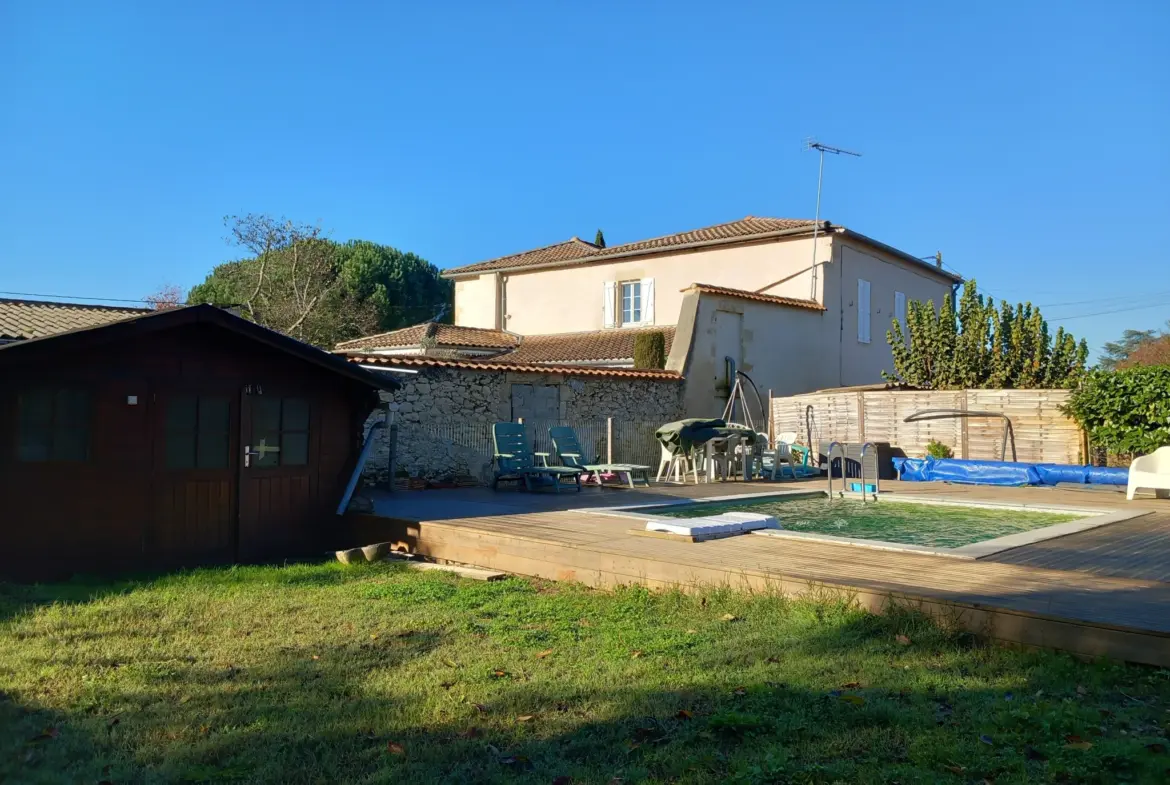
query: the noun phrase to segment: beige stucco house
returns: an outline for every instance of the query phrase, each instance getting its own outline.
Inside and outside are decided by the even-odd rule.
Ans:
[[[892,318],[904,314],[908,300],[933,300],[937,305],[962,279],[935,265],[831,222],[751,217],[727,223],[604,249],[575,237],[565,242],[444,271],[443,276],[455,281],[455,326],[422,325],[339,345],[336,350],[387,356],[436,353],[470,359],[492,357],[497,362],[618,368],[633,366],[633,336],[639,331],[660,330],[666,334],[669,356],[666,368],[685,377],[685,411],[692,416],[718,416],[725,402],[730,374],[737,369],[749,374],[761,390],[784,396],[818,389],[877,382],[893,362],[884,336]]]

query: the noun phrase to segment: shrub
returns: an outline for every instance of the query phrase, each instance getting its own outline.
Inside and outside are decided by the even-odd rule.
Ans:
[[[635,368],[644,369],[661,369],[665,367],[666,360],[665,335],[661,330],[635,334],[633,356]]]
[[[926,451],[926,456],[931,458],[940,459],[946,459],[953,458],[953,451],[951,447],[937,440],[932,440],[927,444]]]
[[[1095,370],[1085,375],[1074,389],[1068,403],[1061,408],[1063,412],[1074,419],[1087,433],[1094,446],[1106,449],[1110,453],[1147,454],[1162,446],[1170,445],[1170,366],[1141,366],[1118,371]]]

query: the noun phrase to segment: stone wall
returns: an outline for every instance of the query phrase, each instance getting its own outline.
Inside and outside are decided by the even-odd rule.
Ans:
[[[578,427],[583,442],[593,447],[606,418],[613,417],[615,433],[625,434],[626,443],[645,440],[653,428],[681,416],[683,383],[679,380],[656,380],[478,370],[434,367],[420,368],[417,374],[397,376],[403,386],[393,393],[381,394],[398,426],[396,469],[398,476],[419,477],[434,481],[491,482],[491,425],[521,417],[533,425],[529,432],[542,450],[548,423],[558,421]],[[386,483],[389,469],[389,431],[381,429],[366,467],[363,479],[370,483]],[[638,455],[647,455],[649,450],[639,443]],[[370,420],[381,419],[382,413],[375,413]]]

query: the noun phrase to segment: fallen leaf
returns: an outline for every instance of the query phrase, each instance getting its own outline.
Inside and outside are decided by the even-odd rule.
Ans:
[[[528,722],[534,719],[534,715],[519,715],[516,719],[520,723]]]
[[[957,764],[948,764],[943,767],[950,772],[956,774],[960,774],[966,771],[965,767]]]
[[[371,634],[370,637],[371,640],[376,640],[378,637],[378,635],[376,634]]]
[[[319,655],[314,655],[311,655],[311,659],[314,660],[318,660],[320,659]]]
[[[1028,760],[1039,761],[1046,761],[1048,757],[1038,750],[1031,746],[1027,746],[1025,749],[1025,756]]]
[[[765,661],[769,664],[778,664],[781,660],[775,656],[769,656]]]
[[[746,695],[746,688],[741,686],[734,689],[733,694],[737,696],[742,696]]]
[[[459,738],[472,739],[482,737],[482,733],[478,727],[473,726],[464,731],[459,734]]]
[[[1145,745],[1146,749],[1152,753],[1159,754],[1165,754],[1167,749],[1165,745],[1161,743],[1153,743]]]
[[[858,706],[864,705],[865,701],[864,697],[853,695],[844,695],[839,698],[840,701]]]
[[[1069,734],[1064,737],[1066,743],[1079,743],[1085,740],[1080,736],[1075,734]]]
[[[692,719],[693,715],[691,711],[685,709],[681,709],[676,713],[676,718],[680,720],[688,720]]]
[[[861,688],[862,686],[861,682],[854,681],[841,685],[841,689],[854,689]]]
[[[697,634],[697,630],[693,629],[688,629],[687,631],[686,629],[686,634]]]
[[[721,618],[722,621],[729,622],[737,621],[738,617],[733,614],[729,613],[725,613]]]
[[[390,740],[387,745],[387,750],[390,754],[397,755],[405,755],[405,750],[401,744]]]
[[[447,667],[454,668],[458,667],[457,663],[450,659],[444,659],[443,662]]]
[[[479,712],[484,713],[488,713],[488,708],[486,705],[479,703],[475,703],[471,705],[473,705]]]
[[[984,735],[980,735],[979,739],[982,743],[993,746],[994,742],[992,738],[985,734]]]
[[[456,682],[442,682],[440,685],[443,689],[448,690],[454,686]]]
[[[504,678],[509,675],[506,671],[497,669],[493,671],[492,676],[495,678]]]
[[[547,649],[536,654],[535,657],[538,659],[544,659],[550,655],[555,651],[552,649]]]
[[[1066,748],[1070,749],[1083,750],[1088,750],[1092,748],[1093,744],[1086,741],[1082,741],[1078,742],[1066,744]]]
[[[906,646],[911,644],[911,639],[907,636],[903,634],[899,634],[895,636],[896,642],[902,645]]]
[[[634,658],[640,658],[643,654],[642,650],[633,650],[631,653],[631,657]]]

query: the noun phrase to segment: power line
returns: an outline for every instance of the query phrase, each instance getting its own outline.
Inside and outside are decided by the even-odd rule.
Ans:
[[[0,290],[0,295],[23,297],[43,298],[49,300],[67,301],[71,300],[84,301],[145,304],[155,302],[149,299],[109,298],[54,294],[5,291]],[[447,307],[451,304],[444,302],[407,305],[386,305],[386,310],[400,311],[413,310],[423,310],[430,311],[438,308]],[[184,302],[177,305],[187,305],[192,304]]]
[[[1090,313],[1046,319],[1049,322],[1057,322],[1103,315],[1154,308],[1168,307],[1166,302],[1152,304],[1128,307]]]
[[[1163,297],[1170,296],[1170,291],[1163,291],[1154,293],[1121,295],[1110,297],[1096,298],[1085,300],[1043,304],[1037,307],[1055,307],[1073,305],[1114,302],[1128,300],[1135,300],[1148,299],[1151,297]]]

